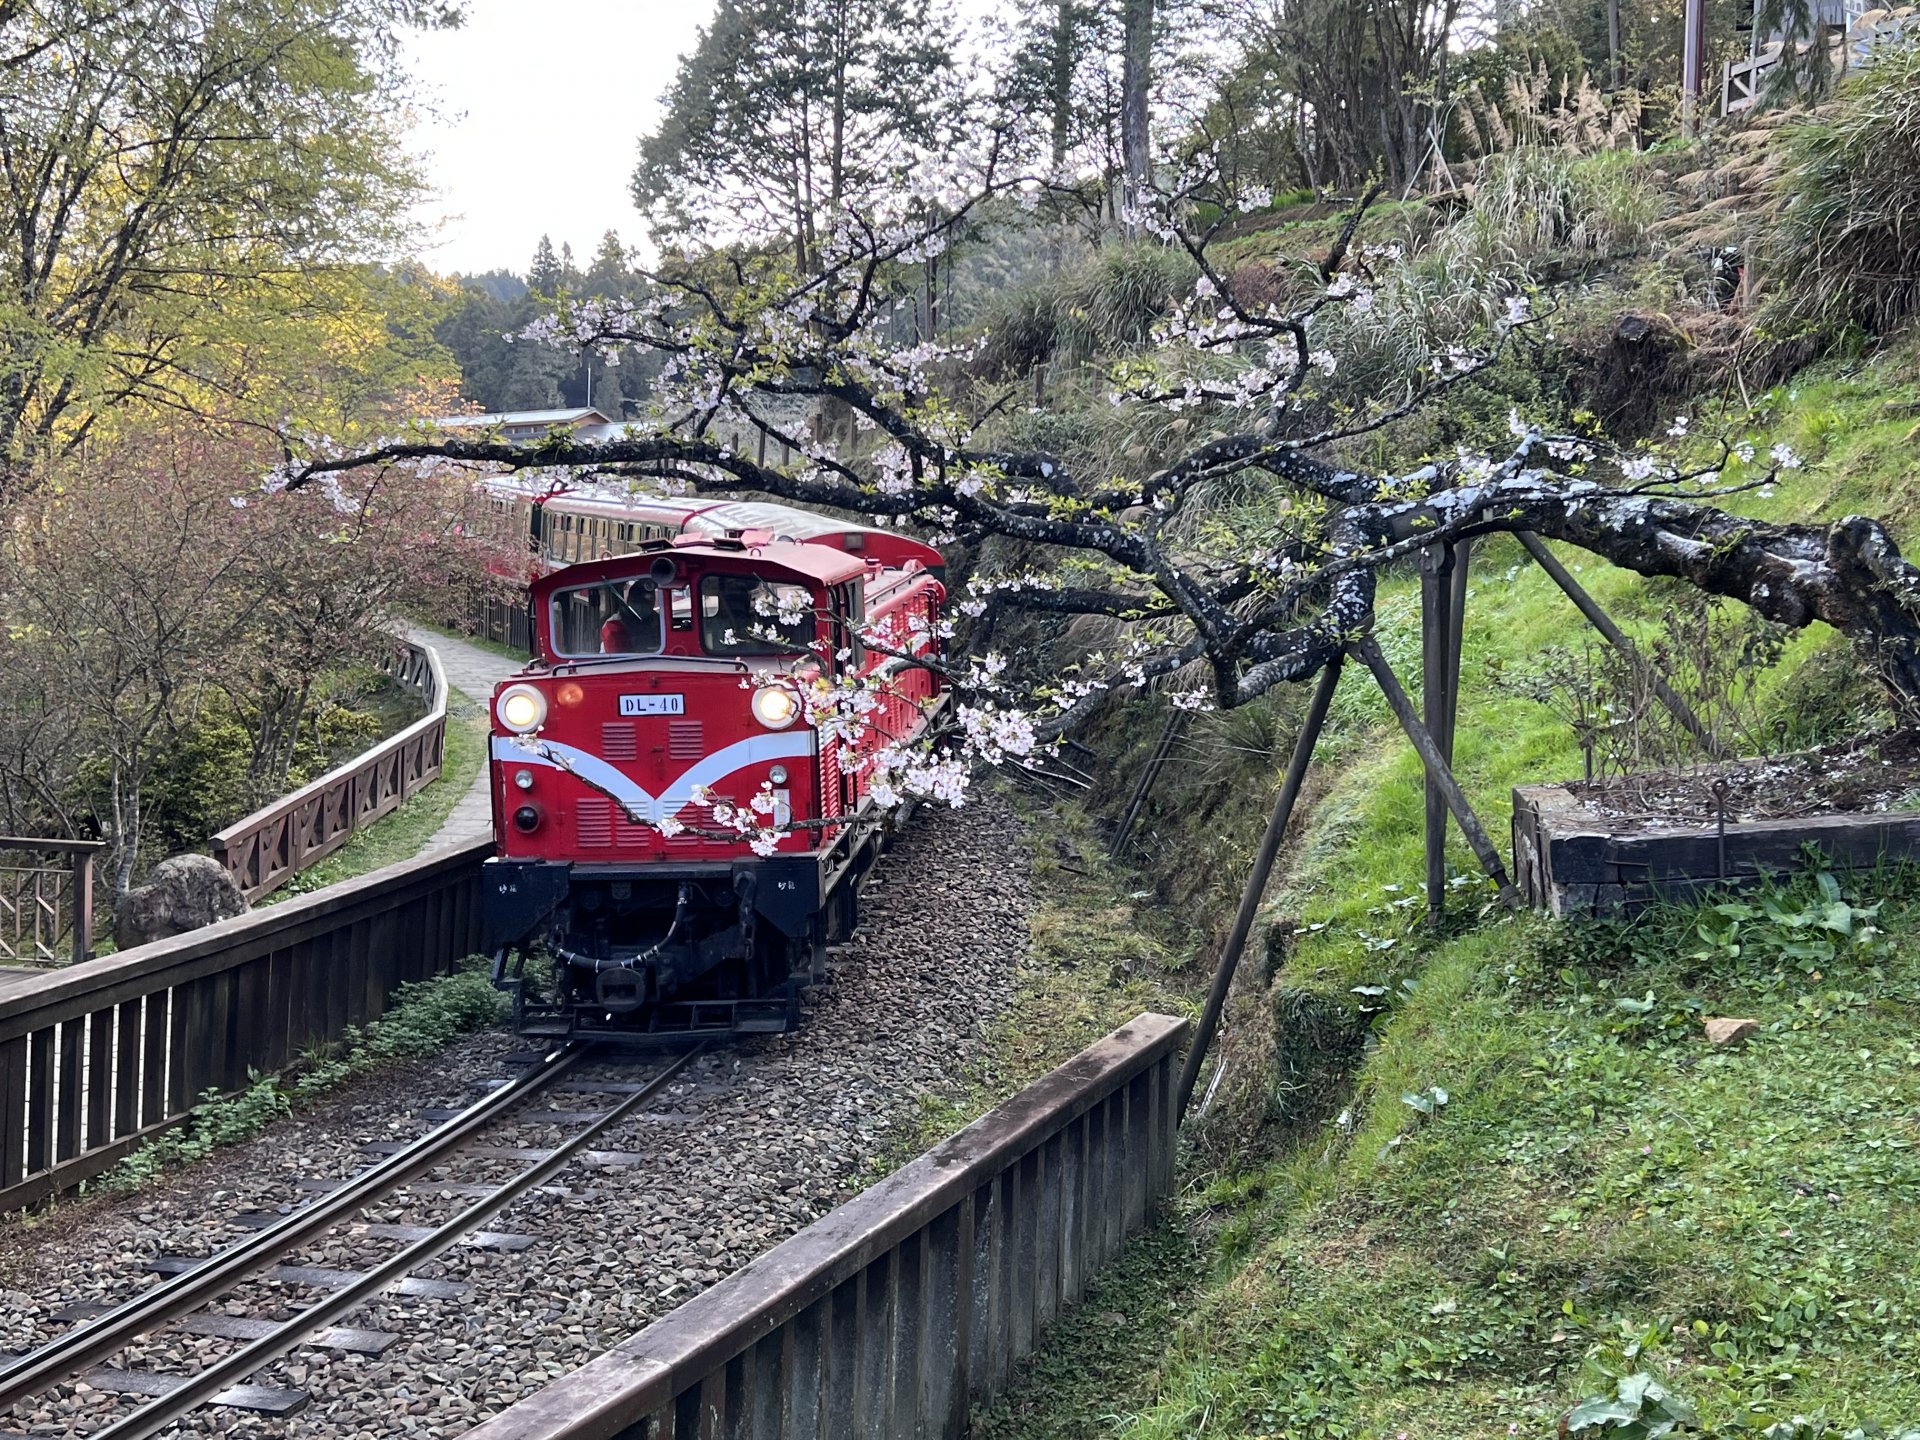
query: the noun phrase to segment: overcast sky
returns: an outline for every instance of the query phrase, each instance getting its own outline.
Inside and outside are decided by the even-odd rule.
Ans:
[[[569,243],[583,262],[609,227],[631,246],[644,237],[627,192],[639,135],[656,120],[658,100],[714,7],[714,0],[468,0],[466,24],[458,30],[416,35],[410,46],[410,66],[439,114],[422,118],[416,140],[438,194],[423,216],[438,227],[438,242],[423,257],[438,270],[470,273],[503,267],[523,273],[541,233]]]

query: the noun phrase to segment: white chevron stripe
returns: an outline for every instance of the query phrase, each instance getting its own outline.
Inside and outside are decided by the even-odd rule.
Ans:
[[[631,815],[655,825],[691,802],[695,786],[713,787],[735,771],[750,764],[812,756],[812,731],[797,729],[751,737],[704,757],[668,785],[664,794],[657,798],[607,760],[569,745],[533,736],[493,736],[492,757],[501,763],[550,767],[572,774],[619,802]],[[732,797],[743,804],[749,796]]]

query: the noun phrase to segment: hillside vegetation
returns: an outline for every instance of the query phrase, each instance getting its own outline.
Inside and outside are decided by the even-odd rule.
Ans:
[[[1247,964],[1221,1042],[1227,1069],[1196,1129],[1173,1213],[1031,1362],[1027,1383],[980,1419],[985,1436],[1455,1436],[1666,1433],[1881,1434],[1920,1424],[1920,1325],[1911,1280],[1920,1193],[1920,877],[1905,867],[1842,883],[1818,864],[1762,893],[1658,910],[1630,923],[1558,923],[1501,913],[1455,829],[1449,920],[1436,934],[1423,914],[1420,767],[1369,681],[1348,675]],[[1755,146],[1737,137],[1665,156],[1516,154],[1494,164],[1465,209],[1413,203],[1370,221],[1370,242],[1400,247],[1397,282],[1363,324],[1381,349],[1438,343],[1462,269],[1499,266],[1557,291],[1552,341],[1375,444],[1397,462],[1499,433],[1512,406],[1620,435],[1731,428],[1762,455],[1781,445],[1801,464],[1729,503],[1778,521],[1879,514],[1911,545],[1920,465],[1920,345],[1871,279],[1860,289],[1808,247],[1807,170],[1858,134],[1844,106],[1771,142],[1774,179],[1752,177]],[[1503,837],[1511,786],[1579,777],[1587,756],[1563,713],[1593,634],[1516,543],[1482,542],[1472,556],[1456,769],[1480,815]],[[1202,935],[1160,963],[1173,990],[1205,983],[1305,698],[1289,694],[1189,725],[1125,869],[1098,876],[1090,910],[1153,890]],[[1726,739],[1779,752],[1856,733],[1888,719],[1868,667],[1827,632],[1757,639],[1751,621],[1566,550],[1562,557],[1611,613],[1701,696],[1718,685]],[[1116,816],[1164,720],[1164,707],[1140,696],[1110,708],[1091,737],[1113,776],[1095,811]],[[1241,265],[1283,267],[1328,242],[1332,218],[1278,216],[1234,242]],[[1410,686],[1418,679],[1418,573],[1385,576],[1378,606],[1382,646]],[[1124,459],[1132,442],[1090,404],[1046,419],[1053,432]],[[1702,1031],[1707,1016],[1753,1017],[1761,1028],[1744,1046],[1716,1049]],[[1208,518],[1252,526],[1273,495],[1250,489]],[[1054,365],[1057,396],[1077,383],[1059,354],[1029,342],[1026,359]],[[1716,186],[1743,203],[1703,211],[1698,195]]]

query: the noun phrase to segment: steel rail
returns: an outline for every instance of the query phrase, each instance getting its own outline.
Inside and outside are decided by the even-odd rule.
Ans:
[[[182,1386],[104,1430],[94,1432],[93,1440],[145,1440],[174,1424],[218,1393],[282,1356],[348,1314],[415,1269],[456,1245],[461,1239],[517,1199],[563,1170],[589,1142],[645,1104],[707,1047],[703,1044],[680,1056],[651,1081],[530,1168],[505,1182],[499,1190],[436,1228],[432,1234],[397,1253],[358,1280],[303,1311],[279,1329],[213,1363]]]
[[[588,1054],[588,1046],[574,1045],[548,1052],[527,1074],[485,1096],[447,1122],[411,1142],[404,1150],[348,1179],[343,1185],[165,1282],[152,1287],[105,1314],[38,1348],[0,1372],[0,1414],[17,1402],[40,1393],[74,1371],[112,1355],[143,1334],[190,1313],[272,1264],[285,1252],[338,1225],[346,1217],[402,1185],[573,1068]]]

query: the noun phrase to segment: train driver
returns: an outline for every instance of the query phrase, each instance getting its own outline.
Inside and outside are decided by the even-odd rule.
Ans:
[[[600,650],[607,654],[650,654],[660,649],[660,621],[655,588],[650,580],[638,579],[630,583],[617,603],[614,614],[603,623],[600,633]]]

